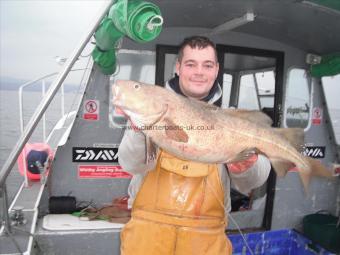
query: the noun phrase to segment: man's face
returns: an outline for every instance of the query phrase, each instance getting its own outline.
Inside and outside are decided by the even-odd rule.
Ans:
[[[186,46],[183,51],[183,57],[181,62],[176,61],[176,71],[179,76],[179,83],[181,91],[187,96],[192,98],[201,99],[207,96],[213,85],[217,76],[219,68],[219,64],[216,62],[216,58],[214,50],[211,46],[201,49],[196,48],[192,49],[190,46]]]

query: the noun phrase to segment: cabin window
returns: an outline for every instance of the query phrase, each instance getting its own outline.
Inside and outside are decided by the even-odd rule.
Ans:
[[[304,69],[300,69],[294,68],[289,71],[287,81],[287,87],[285,103],[285,126],[290,128],[294,127],[305,128],[307,127],[309,122],[310,108],[310,81],[309,77]]]
[[[324,92],[327,106],[333,129],[335,136],[336,142],[339,146],[340,142],[340,102],[339,98],[340,92],[340,74],[337,74],[339,75],[328,77],[323,77],[322,80],[322,85]]]
[[[115,80],[123,79],[124,80],[133,80],[151,84],[155,84],[155,53],[151,51],[122,50],[120,50],[117,55],[117,73],[111,76],[111,81],[112,85]],[[110,104],[109,118],[110,122],[110,126],[114,128],[117,127],[124,127],[127,121],[126,118],[115,111],[114,107]],[[110,93],[110,99],[112,96]]]
[[[120,50],[117,55],[117,68],[118,70],[116,75],[115,73],[112,77],[113,80],[121,79],[125,79],[138,81],[151,84],[155,84],[155,53],[151,51],[124,50]]]
[[[165,57],[165,61],[164,66],[165,64],[164,75],[164,80],[162,84],[158,84],[161,85],[162,85],[175,76],[176,70],[176,68],[177,54],[166,54]]]
[[[262,109],[268,107],[273,107],[274,105],[274,101],[275,81],[275,76],[274,71],[266,71],[262,72],[259,72],[255,73],[257,88],[258,86],[258,94],[260,102],[260,108]]]
[[[266,71],[254,72],[250,74],[246,74],[241,76],[240,85],[238,108],[249,109],[255,109],[257,110],[265,108],[272,108],[274,104],[275,79],[274,71],[270,70],[271,71]]]
[[[259,107],[256,90],[255,86],[255,82],[254,75],[252,74],[249,74],[241,76],[240,85],[238,108],[247,109],[259,109]]]
[[[223,83],[222,104],[221,108],[229,108],[230,96],[232,84],[232,75],[230,74],[223,74]]]

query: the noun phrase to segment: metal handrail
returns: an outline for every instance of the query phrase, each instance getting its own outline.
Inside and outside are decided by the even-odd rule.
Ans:
[[[18,91],[19,97],[19,112],[20,130],[22,135],[24,131],[24,127],[23,108],[23,90],[24,88],[29,86],[35,84],[36,82],[43,81],[43,85],[42,83],[43,88],[42,91],[44,97],[45,93],[45,87],[44,80],[57,74],[59,73],[57,72],[55,72],[44,76],[25,83],[19,87],[19,93]],[[45,126],[43,129],[44,137],[45,140]]]
[[[23,108],[24,110],[23,103],[23,90],[27,87],[36,84],[40,81],[42,82],[42,86],[41,90],[42,94],[42,98],[44,97],[46,93],[45,88],[46,90],[46,84],[45,79],[51,77],[52,77],[57,74],[58,74],[58,72],[54,72],[54,73],[49,74],[25,83],[20,86],[19,89],[19,114],[20,130],[22,135],[24,131],[24,119]],[[46,135],[46,116],[45,112],[42,117],[42,131],[43,141],[44,143],[48,143],[48,139],[49,139],[53,130],[49,133],[48,138]],[[64,95],[65,97],[64,88],[64,83],[62,83],[61,88],[61,118],[63,118],[65,114],[65,104]],[[25,157],[22,157],[23,164],[24,168],[24,182],[26,187],[28,186],[28,182],[27,169],[25,161]],[[69,71],[71,72],[78,71],[84,71],[84,72],[89,69],[87,68],[81,68],[77,69],[73,69]]]
[[[42,96],[44,97],[46,93],[45,90],[46,86],[45,79],[53,76],[57,74],[58,74],[58,72],[54,72],[49,74],[25,83],[20,86],[19,89],[18,96],[19,94],[19,118],[21,135],[24,131],[24,127],[23,104],[23,89],[34,84],[37,84],[37,82],[42,81]],[[63,117],[65,113],[65,102],[64,98],[65,94],[64,89],[64,82],[61,86],[61,104],[60,102],[61,110],[61,117]],[[46,142],[46,123],[45,119],[43,119],[43,141]],[[87,68],[81,68],[77,69],[73,69],[69,71],[71,72],[78,71],[85,71],[89,69]],[[44,114],[43,117],[44,118]]]
[[[4,184],[18,157],[24,146],[27,142],[35,129],[42,116],[51,102],[55,95],[76,61],[96,30],[102,20],[105,16],[109,10],[113,2],[108,0],[100,11],[93,24],[90,28],[85,37],[80,41],[80,45],[78,46],[67,60],[64,65],[63,70],[59,74],[55,81],[52,84],[46,94],[46,95],[40,103],[27,125],[23,133],[14,147],[4,165],[1,170],[0,175],[0,187],[3,187]]]

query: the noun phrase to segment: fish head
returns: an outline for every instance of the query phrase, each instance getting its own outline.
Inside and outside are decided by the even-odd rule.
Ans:
[[[112,87],[112,93],[113,97],[112,102],[115,107],[121,111],[130,119],[133,124],[139,128],[144,128],[142,127],[153,125],[159,121],[165,114],[167,110],[167,105],[162,98],[161,93],[164,89],[157,86],[149,85],[134,81],[126,80],[116,80]]]

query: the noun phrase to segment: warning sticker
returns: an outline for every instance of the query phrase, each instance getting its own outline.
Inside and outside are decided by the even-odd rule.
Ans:
[[[319,107],[314,107],[312,113],[312,124],[315,125],[320,125],[322,120],[322,109]]]
[[[121,166],[117,165],[111,166],[113,165],[81,165],[79,166],[78,167],[78,178],[83,179],[92,179],[113,178],[130,178],[133,176],[127,172],[123,171]]]
[[[83,115],[83,119],[88,120],[99,120],[99,101],[97,100],[85,100],[84,104]]]
[[[336,175],[340,175],[340,164],[335,164],[334,167],[334,174]]]

